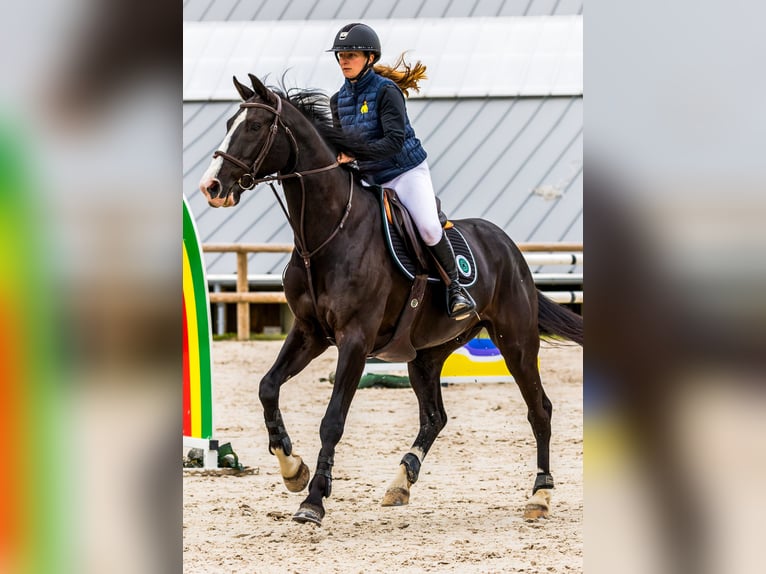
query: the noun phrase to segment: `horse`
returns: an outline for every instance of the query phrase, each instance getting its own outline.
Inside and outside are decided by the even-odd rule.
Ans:
[[[379,199],[355,171],[336,162],[338,150],[352,151],[360,143],[333,126],[327,96],[316,90],[269,88],[250,73],[251,87],[232,79],[243,102],[227,123],[227,133],[199,184],[211,208],[237,206],[242,193],[263,182],[269,182],[293,230],[295,247],[283,275],[284,293],[295,320],[273,365],[259,383],[259,395],[268,434],[268,449],[277,459],[286,488],[292,492],[309,491],[293,517],[296,522],[321,525],[325,514],[324,499],[331,495],[334,454],[368,357],[383,356],[407,307],[415,309],[406,337],[411,352],[405,354],[410,383],[419,404],[420,429],[409,451],[405,453],[383,498],[382,506],[406,505],[428,451],[448,420],[441,394],[440,372],[447,357],[484,329],[501,353],[522,394],[536,443],[538,471],[523,515],[530,519],[549,516],[550,491],[554,486],[549,463],[552,405],[542,386],[537,360],[541,336],[558,336],[583,345],[583,318],[551,301],[537,289],[521,251],[501,228],[483,219],[453,220],[474,253],[479,279],[469,292],[476,304],[475,313],[459,321],[448,317],[443,283],[428,283],[418,297],[412,295],[412,281],[396,268],[385,244]],[[280,387],[332,345],[339,349],[332,394],[319,428],[321,443],[313,478],[304,460],[295,452],[280,412]],[[282,183],[284,203],[272,185],[276,180]]]

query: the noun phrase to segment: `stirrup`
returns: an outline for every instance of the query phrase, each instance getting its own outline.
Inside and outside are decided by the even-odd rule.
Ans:
[[[461,289],[457,289],[454,296],[455,298],[459,297],[463,299],[464,303],[462,302],[463,308],[455,310],[449,288],[447,290],[447,313],[449,317],[459,321],[467,318],[473,314],[475,310],[475,304],[470,296]]]

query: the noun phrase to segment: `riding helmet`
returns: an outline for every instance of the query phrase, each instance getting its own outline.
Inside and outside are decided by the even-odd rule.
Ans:
[[[380,41],[375,31],[370,27],[361,23],[352,23],[346,25],[339,30],[335,37],[332,48],[326,51],[336,53],[336,58],[338,52],[355,51],[372,52],[375,57],[373,63],[377,62],[381,55],[381,46]]]

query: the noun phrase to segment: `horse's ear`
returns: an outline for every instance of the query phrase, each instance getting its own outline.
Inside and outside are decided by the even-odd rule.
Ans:
[[[243,101],[247,101],[254,96],[253,90],[247,86],[239,82],[235,75],[233,79],[234,84]]]
[[[251,83],[256,93],[261,96],[264,100],[269,101],[271,98],[271,92],[257,77],[250,73],[248,75],[251,81]]]

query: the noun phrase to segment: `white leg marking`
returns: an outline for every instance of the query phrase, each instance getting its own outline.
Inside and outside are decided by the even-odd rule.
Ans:
[[[280,468],[281,475],[284,477],[289,478],[295,477],[298,473],[302,460],[300,457],[291,454],[290,456],[285,455],[283,450],[278,448],[274,448],[274,453],[277,458]]]
[[[394,478],[388,486],[388,490],[392,490],[398,488],[409,491],[410,482],[407,480],[406,469],[405,464],[400,464],[398,468],[397,472]]]
[[[234,133],[239,126],[245,121],[247,110],[242,109],[236,117],[230,129],[223,140],[221,144],[217,149],[224,152],[228,152],[228,148]],[[203,175],[200,182],[200,186],[217,177],[223,164],[223,159],[221,156],[214,158],[208,168]]]
[[[539,489],[528,501],[524,511],[524,518],[528,520],[534,520],[538,518],[547,518],[549,513],[550,508],[551,494],[549,489]]]
[[[420,447],[413,447],[409,452],[415,455],[421,463],[423,462],[425,455],[423,451]]]

